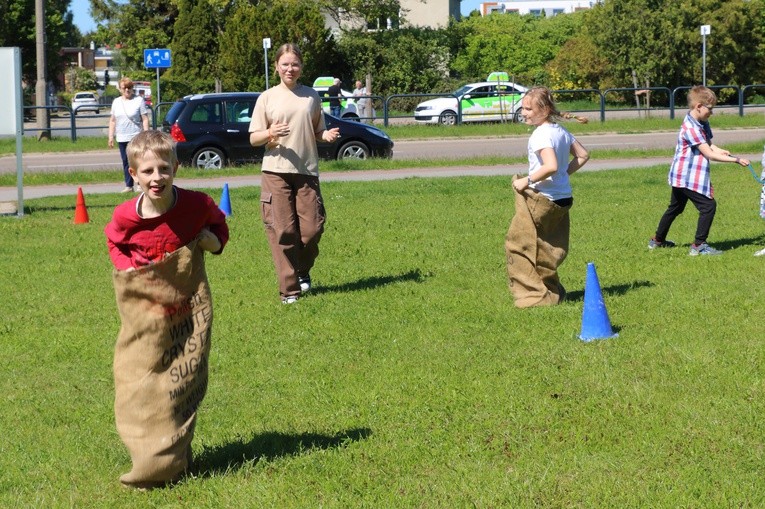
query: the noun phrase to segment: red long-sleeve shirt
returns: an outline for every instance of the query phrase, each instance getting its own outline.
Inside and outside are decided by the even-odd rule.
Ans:
[[[137,268],[160,261],[168,254],[189,243],[206,227],[218,238],[222,248],[214,254],[220,254],[228,240],[229,233],[224,214],[207,194],[175,187],[176,201],[173,207],[164,214],[155,218],[144,219],[138,215],[137,210],[139,196],[116,207],[111,221],[105,228],[110,257],[116,269],[123,270],[130,268]]]

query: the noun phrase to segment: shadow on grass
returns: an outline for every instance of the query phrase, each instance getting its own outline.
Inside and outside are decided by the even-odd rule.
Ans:
[[[744,246],[761,246],[765,241],[765,235],[760,235],[760,236],[738,239],[717,242],[713,242],[712,246],[716,248],[724,251]]]
[[[256,460],[272,460],[282,457],[296,455],[313,450],[325,450],[342,447],[349,443],[367,439],[373,432],[368,428],[357,428],[343,431],[334,435],[328,435],[312,433],[286,434],[277,432],[258,434],[248,441],[241,440],[219,446],[206,448],[198,455],[194,456],[193,473],[201,477],[206,477],[227,472],[241,468],[244,464]]]
[[[335,292],[349,292],[376,288],[396,283],[407,282],[420,282],[424,281],[424,277],[419,269],[416,269],[399,275],[381,276],[362,278],[355,281],[338,285],[320,286],[311,290],[311,294],[317,294]]]
[[[654,284],[649,281],[635,281],[635,282],[604,287],[600,288],[603,295],[624,295],[629,291],[641,288],[654,286]],[[574,302],[583,301],[584,295],[584,290],[576,290],[578,291],[567,292],[565,302]]]

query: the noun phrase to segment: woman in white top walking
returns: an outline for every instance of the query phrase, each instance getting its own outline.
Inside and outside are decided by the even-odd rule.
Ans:
[[[134,95],[134,82],[129,78],[123,77],[119,82],[120,97],[115,98],[112,104],[108,135],[108,146],[113,149],[115,137],[121,154],[125,187],[121,192],[132,192],[134,188],[134,181],[128,170],[129,166],[126,150],[128,144],[134,136],[144,130],[149,130],[148,109],[142,97]]]

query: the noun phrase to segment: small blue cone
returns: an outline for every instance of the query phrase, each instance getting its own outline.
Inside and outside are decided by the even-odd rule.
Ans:
[[[227,183],[225,183],[223,189],[219,207],[220,209],[227,217],[232,215],[231,203],[230,202],[229,188]]]
[[[611,338],[619,336],[612,329],[602,294],[598,278],[594,264],[591,262],[587,264],[587,274],[585,286],[584,303],[582,319],[582,326],[579,338],[583,341],[588,342],[597,339]]]

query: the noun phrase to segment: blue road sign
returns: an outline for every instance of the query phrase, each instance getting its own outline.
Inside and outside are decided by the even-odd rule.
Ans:
[[[171,53],[170,49],[144,49],[144,66],[147,68],[167,68],[171,67]]]

